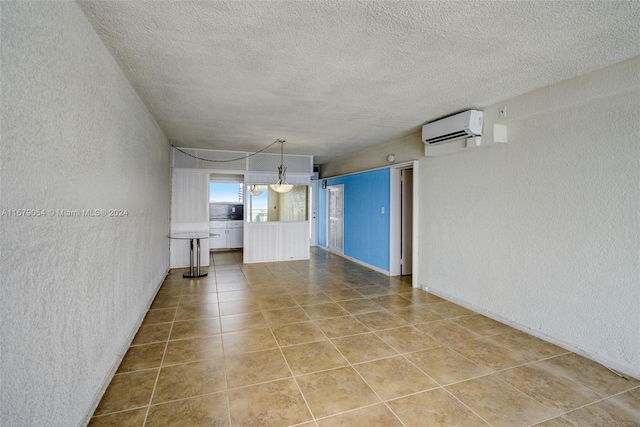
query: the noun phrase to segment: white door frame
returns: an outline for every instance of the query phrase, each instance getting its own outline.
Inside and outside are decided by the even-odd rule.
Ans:
[[[400,171],[403,169],[413,169],[413,208],[412,259],[412,287],[419,287],[418,282],[418,258],[418,241],[419,231],[418,227],[419,209],[419,181],[418,160],[397,165],[390,168],[390,213],[389,217],[390,225],[389,248],[390,252],[389,269],[389,276],[397,276],[401,275],[400,259],[401,259],[401,217]]]
[[[309,214],[311,227],[310,246],[317,246],[318,242],[318,224],[317,217],[318,195],[318,180],[312,180],[309,186],[311,195],[309,198],[310,206],[310,210]]]
[[[344,184],[339,184],[335,185],[331,185],[326,187],[327,192],[326,203],[326,221],[327,219],[326,228],[326,235],[325,239],[326,243],[326,248],[331,251],[337,253],[344,254]],[[342,242],[341,249],[339,252],[335,250],[330,247],[329,233],[330,227],[330,193],[332,189],[341,189],[342,193],[342,204],[343,202],[342,211]]]

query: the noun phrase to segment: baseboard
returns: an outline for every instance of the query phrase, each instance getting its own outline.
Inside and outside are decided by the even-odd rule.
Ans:
[[[349,260],[350,261],[368,268],[385,275],[390,277],[390,272],[366,263],[357,259],[351,257],[339,252],[333,251],[328,248],[320,246],[317,246],[318,248],[335,255],[337,255]]]
[[[102,384],[95,395],[91,405],[80,426],[81,427],[87,426],[91,419],[105,392],[112,380],[121,362],[129,348],[145,317],[158,292],[169,272],[171,268],[168,267],[161,281],[156,287],[155,291],[147,305],[146,311],[144,310],[134,326],[131,330],[126,339],[124,344],[120,349],[114,362],[107,374]]]
[[[616,362],[599,355],[594,351],[585,350],[583,347],[565,341],[553,336],[518,323],[471,303],[424,285],[418,286],[427,292],[464,307],[477,313],[519,330],[542,340],[550,343],[582,356],[618,373],[640,379],[640,371],[638,368]]]

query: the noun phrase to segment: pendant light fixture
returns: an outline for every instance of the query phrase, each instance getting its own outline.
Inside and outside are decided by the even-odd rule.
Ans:
[[[262,194],[262,190],[261,190],[254,184],[249,187],[249,191],[250,195],[254,196],[258,196]]]
[[[279,141],[281,144],[281,163],[278,169],[278,181],[274,184],[270,185],[271,189],[279,193],[286,193],[292,189],[293,185],[287,183],[285,173],[286,175],[286,169],[283,164],[283,147],[285,140],[280,139]]]

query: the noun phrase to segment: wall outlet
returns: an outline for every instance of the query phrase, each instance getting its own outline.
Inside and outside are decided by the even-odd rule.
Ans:
[[[507,114],[507,111],[506,106],[501,106],[499,109],[499,118],[501,119],[505,119]]]

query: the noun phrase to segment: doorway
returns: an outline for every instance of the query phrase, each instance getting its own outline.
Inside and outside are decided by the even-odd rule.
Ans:
[[[413,258],[413,168],[400,170],[400,198],[401,196],[400,206],[401,210],[400,215],[401,228],[400,237],[400,252],[401,275],[407,276],[412,274]]]
[[[328,220],[327,235],[327,248],[332,251],[342,254],[343,253],[344,225],[344,215],[343,211],[344,199],[344,185],[327,186],[327,216]]]
[[[389,275],[394,276],[404,276],[411,281],[413,287],[418,287],[418,269],[412,268],[418,263],[418,233],[419,187],[418,172],[419,164],[417,160],[390,168],[390,246]]]

